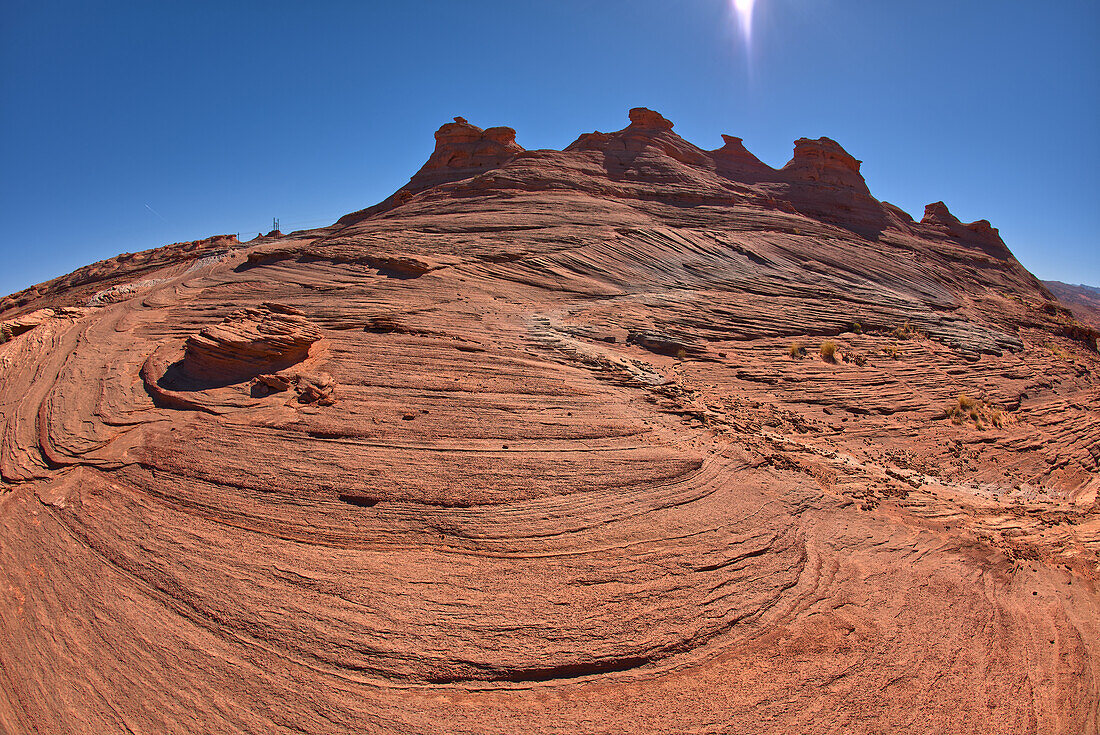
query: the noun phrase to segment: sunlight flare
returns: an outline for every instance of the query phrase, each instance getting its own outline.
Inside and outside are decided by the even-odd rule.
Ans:
[[[756,0],[731,0],[733,8],[738,18],[739,25],[746,44],[746,46],[751,45],[752,33],[752,21],[753,11]]]

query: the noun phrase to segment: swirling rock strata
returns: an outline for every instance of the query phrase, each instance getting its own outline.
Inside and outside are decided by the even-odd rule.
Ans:
[[[277,371],[306,360],[311,345],[321,337],[321,332],[296,310],[275,305],[265,305],[258,309],[247,309],[231,314],[220,323],[206,328],[186,339],[182,367],[183,373],[193,380],[211,384],[229,384],[245,381],[264,373]]]
[[[392,197],[326,228],[242,242],[221,238],[115,258],[0,301],[0,522],[0,731],[97,733],[878,732],[1094,732],[1100,698],[1100,515],[1100,356],[1072,333],[1072,316],[1017,262],[988,224],[964,225],[937,204],[921,222],[870,195],[854,158],[830,140],[799,141],[792,164],[772,170],[731,136],[711,152],[680,138],[663,115],[637,107],[623,131],[585,134],[564,151],[522,151],[510,130],[448,122],[426,167]]]

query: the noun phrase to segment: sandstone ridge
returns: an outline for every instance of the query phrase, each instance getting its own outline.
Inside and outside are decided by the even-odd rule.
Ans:
[[[908,232],[917,227],[909,216],[872,198],[860,171],[861,163],[830,138],[796,140],[792,159],[779,170],[770,168],[745,149],[740,138],[723,134],[724,147],[706,152],[673,133],[673,123],[649,108],[634,108],[629,112],[630,126],[614,133],[586,133],[564,149],[564,154],[578,154],[571,159],[554,150],[526,151],[515,142],[515,130],[503,127],[482,130],[459,117],[436,132],[436,150],[410,183],[381,204],[344,217],[340,222],[347,225],[405,203],[414,194],[436,185],[479,178],[469,186],[487,186],[486,176],[499,169],[501,176],[490,179],[500,187],[519,186],[530,189],[555,186],[554,176],[546,177],[544,168],[569,169],[569,173],[595,177],[597,181],[571,181],[572,185],[598,189],[605,195],[639,196],[637,192],[599,185],[599,179],[678,183],[691,188],[691,197],[700,203],[718,203],[762,195],[774,205],[790,207],[808,215],[876,238],[888,224]],[[996,231],[985,220],[965,225],[955,220],[956,231],[1001,258],[1008,252]],[[599,152],[604,156],[600,170],[585,166],[580,154]],[[684,201],[685,191],[655,191],[647,194],[673,202]],[[748,192],[737,185],[760,185],[757,191]],[[522,154],[524,165],[507,165]],[[922,224],[944,224],[925,220]]]
[[[729,135],[711,152],[684,140],[659,113],[636,107],[621,131],[584,133],[562,151],[521,149],[511,129],[446,123],[426,164],[394,196],[326,227],[241,241],[225,236],[116,256],[0,301],[0,732],[115,733],[669,733],[1096,732],[1100,707],[1100,331],[1069,311],[1013,257],[989,222],[963,224],[938,202],[919,221],[870,195],[855,158],[829,138],[797,140],[791,162],[774,170]]]

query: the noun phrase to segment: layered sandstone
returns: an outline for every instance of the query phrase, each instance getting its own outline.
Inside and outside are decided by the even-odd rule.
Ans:
[[[182,370],[190,378],[201,383],[216,384],[238,383],[264,373],[274,372],[301,362],[308,356],[310,346],[321,337],[321,332],[295,309],[268,303],[259,308],[245,309],[231,314],[220,323],[206,328],[186,339]]]
[[[662,115],[637,107],[623,131],[585,134],[563,151],[521,150],[510,129],[447,123],[426,166],[390,199],[319,230],[150,251],[108,261],[0,303],[0,478],[0,672],[0,730],[16,732],[582,732],[1091,732],[1098,726],[1100,371],[1095,339],[1011,254],[989,223],[962,224],[938,203],[919,222],[869,194],[856,160],[831,139],[798,140],[791,163],[774,170],[730,136],[713,152],[684,141]]]

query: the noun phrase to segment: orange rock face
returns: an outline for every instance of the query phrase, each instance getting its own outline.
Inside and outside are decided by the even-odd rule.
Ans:
[[[232,314],[221,323],[207,328],[187,338],[182,368],[186,376],[199,383],[222,384],[240,383],[264,373],[277,371],[306,360],[311,345],[321,337],[321,332],[296,310],[266,304],[260,309],[248,309]]]
[[[216,238],[118,257],[0,301],[0,729],[5,732],[728,733],[1095,732],[1099,702],[1100,368],[1094,329],[1076,319],[1014,258],[989,223],[962,224],[938,203],[919,222],[869,194],[856,160],[830,139],[798,140],[791,164],[772,170],[729,135],[721,149],[707,152],[680,138],[660,114],[638,107],[623,131],[585,134],[563,151],[522,150],[510,129],[447,123],[426,166],[391,198],[322,229],[255,239]]]

